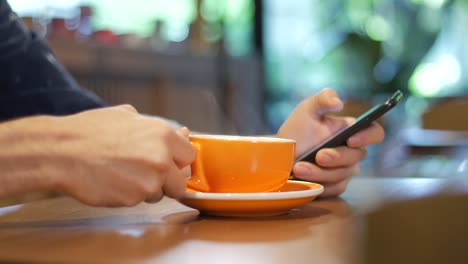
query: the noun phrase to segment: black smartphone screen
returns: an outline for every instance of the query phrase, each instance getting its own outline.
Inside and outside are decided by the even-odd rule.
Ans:
[[[373,107],[369,110],[357,118],[355,122],[349,126],[344,128],[333,135],[328,139],[315,147],[300,157],[295,160],[298,161],[307,161],[312,163],[316,163],[315,159],[318,151],[324,148],[331,148],[339,146],[346,145],[346,142],[349,137],[363,129],[371,125],[371,123],[380,117],[395,106],[402,98],[403,94],[399,89],[386,101]]]

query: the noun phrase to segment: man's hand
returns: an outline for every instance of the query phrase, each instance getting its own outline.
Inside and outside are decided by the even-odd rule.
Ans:
[[[361,131],[350,137],[347,141],[347,146],[343,146],[335,148],[322,149],[317,154],[316,160],[317,165],[307,162],[300,162],[296,163],[293,169],[293,173],[296,178],[316,182],[324,185],[325,190],[322,196],[335,196],[344,192],[351,177],[359,173],[359,162],[364,159],[367,153],[365,146],[380,143],[384,137],[384,131],[382,127],[375,122],[371,126]],[[316,95],[301,102],[281,127],[276,135],[280,137],[295,139],[297,143],[296,152],[296,157],[300,156],[339,130],[353,123],[355,118],[347,117],[338,117],[329,114],[343,109],[343,104],[334,90],[327,88]]]
[[[181,169],[191,164],[194,158],[194,152],[187,137],[188,133],[187,129],[176,131],[164,121],[139,115],[132,106],[120,106],[83,112],[78,114],[62,117],[53,117],[45,116],[20,119],[9,124],[10,132],[17,130],[17,137],[10,133],[10,139],[14,141],[16,151],[12,153],[19,162],[13,166],[9,166],[11,175],[16,174],[22,176],[15,179],[28,183],[24,188],[12,182],[14,178],[9,176],[10,186],[16,186],[16,190],[10,188],[9,193],[20,193],[40,189],[53,189],[69,195],[84,203],[97,206],[131,206],[144,201],[154,202],[159,200],[165,195],[178,199],[185,193],[185,178]],[[2,175],[8,175],[8,171],[2,171]]]

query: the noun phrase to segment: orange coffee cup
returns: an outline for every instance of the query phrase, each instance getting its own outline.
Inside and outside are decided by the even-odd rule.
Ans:
[[[191,135],[190,140],[196,152],[196,156],[195,160],[191,166],[192,171],[192,175],[187,181],[188,188],[198,191],[205,192],[241,193],[252,192],[270,192],[279,190],[287,181],[290,175],[295,156],[295,141],[290,139],[285,139],[272,137],[239,136],[217,135]]]

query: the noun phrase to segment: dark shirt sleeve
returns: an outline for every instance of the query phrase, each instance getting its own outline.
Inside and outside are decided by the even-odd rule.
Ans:
[[[6,0],[0,0],[0,121],[26,116],[40,114],[63,115],[76,113],[88,109],[106,106],[96,95],[80,87],[73,78],[57,60],[55,56],[44,40],[39,36],[25,27],[21,20],[11,9]]]

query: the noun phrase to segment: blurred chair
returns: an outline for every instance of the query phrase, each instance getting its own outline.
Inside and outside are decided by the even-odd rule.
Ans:
[[[457,98],[444,98],[430,106],[421,116],[421,129],[414,129],[406,130],[404,136],[404,142],[409,149],[411,155],[438,155],[459,156],[466,153],[468,149],[468,97],[461,97]]]
[[[468,172],[462,168],[468,159],[468,97],[461,97],[457,98],[444,98],[432,104],[421,116],[421,128],[402,129],[396,137],[387,142],[382,153],[377,166],[376,174],[387,176],[420,176],[424,177],[441,176],[450,176],[455,175],[468,177]]]
[[[377,263],[381,264],[394,263],[404,264],[409,263],[413,264],[468,263],[468,253],[467,249],[468,241],[468,194],[447,193],[415,200],[401,201],[386,205],[364,216],[363,252],[362,259],[359,263],[370,264]]]
[[[462,131],[468,131],[468,97],[459,97],[455,98],[449,98],[443,99],[437,103],[432,105],[421,117],[422,125],[423,129],[439,130]]]

